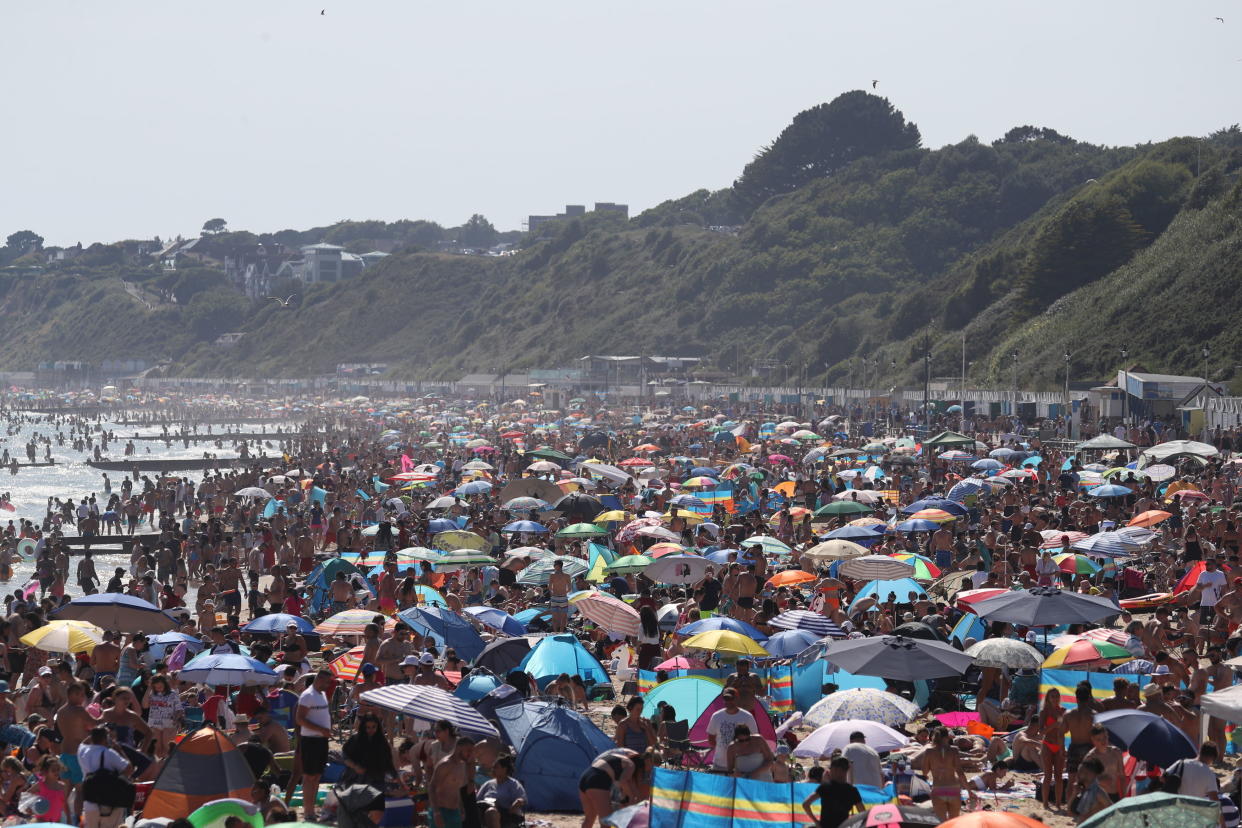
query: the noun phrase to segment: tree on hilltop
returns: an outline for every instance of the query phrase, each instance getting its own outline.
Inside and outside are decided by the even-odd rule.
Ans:
[[[462,246],[488,248],[495,244],[499,234],[490,221],[480,214],[474,214],[460,229],[458,236],[458,241]]]
[[[222,218],[213,218],[208,220],[202,225],[202,233],[212,235],[222,233],[226,230],[227,226],[226,220]]]
[[[739,208],[747,215],[771,197],[792,191],[815,179],[825,177],[863,157],[892,151],[918,148],[922,142],[919,130],[885,99],[862,91],[852,91],[798,114],[773,143],[763,148],[744,169],[742,175],[733,185],[733,194]]]

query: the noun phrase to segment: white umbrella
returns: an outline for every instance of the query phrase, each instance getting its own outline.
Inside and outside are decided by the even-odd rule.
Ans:
[[[273,498],[272,494],[264,489],[257,487],[246,487],[234,492],[234,496],[245,497],[250,497],[268,499]]]
[[[489,471],[495,468],[490,464],[480,460],[474,460],[463,465],[463,470],[474,471]]]
[[[703,579],[707,569],[711,566],[711,562],[701,556],[693,555],[667,555],[652,561],[644,570],[642,574],[655,583],[676,584],[693,584]]]
[[[384,687],[366,691],[359,696],[361,701],[431,724],[442,719],[450,722],[462,733],[493,738],[500,738],[496,728],[466,702],[438,688],[429,686],[404,684]]]
[[[883,690],[868,688],[857,688],[836,692],[815,703],[804,716],[803,723],[808,726],[817,728],[830,722],[854,719],[861,719],[880,723],[893,727],[901,726],[913,720],[920,712],[918,705],[901,697]]]
[[[989,638],[978,642],[966,650],[965,654],[974,658],[977,666],[1016,669],[1040,669],[1045,657],[1035,648],[1024,642],[1013,639]]]
[[[843,539],[830,539],[814,546],[801,553],[802,557],[806,557],[814,561],[833,560],[843,560],[865,556],[870,554],[866,548],[856,543]]]
[[[561,466],[553,462],[544,460],[536,462],[527,467],[527,470],[539,473],[557,472],[561,470]]]
[[[913,565],[885,555],[867,555],[849,559],[843,562],[840,567],[840,573],[852,579],[864,581],[887,579],[894,579],[912,577],[915,569]]]
[[[799,743],[793,752],[794,756],[816,759],[826,757],[850,744],[852,733],[860,732],[864,735],[867,746],[881,753],[889,752],[903,748],[909,744],[910,738],[882,723],[861,719],[846,719],[828,723],[821,726]]]

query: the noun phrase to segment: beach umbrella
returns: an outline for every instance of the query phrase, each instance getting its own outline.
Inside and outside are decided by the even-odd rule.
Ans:
[[[923,519],[910,519],[896,524],[892,527],[893,531],[910,533],[917,532],[930,532],[940,530],[940,525],[932,521]]]
[[[834,516],[869,513],[873,511],[873,506],[850,500],[835,500],[817,509],[814,513],[814,517]]]
[[[549,532],[548,528],[541,524],[530,520],[518,520],[507,524],[499,531],[502,533],[512,534],[523,533],[530,533],[539,534]]]
[[[818,580],[816,576],[802,570],[785,570],[774,575],[768,579],[767,584],[774,588],[795,586],[808,584]]]
[[[831,619],[817,613],[805,610],[791,610],[779,614],[770,621],[769,625],[775,628],[789,630],[804,630],[821,637],[830,635],[834,628],[840,629]]]
[[[465,612],[473,617],[485,626],[511,636],[518,636],[527,634],[525,625],[518,621],[510,614],[497,608],[484,606],[473,606],[464,608]]]
[[[852,558],[841,563],[839,571],[841,575],[855,580],[866,581],[878,579],[893,579],[909,577],[913,577],[915,573],[915,567],[911,564],[886,555],[869,555]]]
[[[1038,669],[1043,665],[1044,657],[1040,652],[1029,644],[1015,639],[1001,638],[989,638],[977,642],[965,651],[965,654],[974,659],[976,666],[983,667],[1018,669]]]
[[[684,655],[679,655],[668,659],[655,665],[655,670],[677,670],[700,669],[704,667],[702,661],[688,657]]]
[[[248,497],[266,499],[271,499],[274,495],[266,490],[259,487],[245,487],[234,492],[234,496],[241,497]]]
[[[955,502],[959,502],[972,495],[976,495],[984,489],[984,481],[977,478],[967,478],[955,484],[948,492],[948,498]]]
[[[1088,639],[1080,639],[1072,643],[1054,650],[1043,663],[1043,668],[1054,669],[1070,669],[1119,663],[1133,659],[1133,655],[1126,649],[1107,642]]]
[[[512,638],[498,638],[487,644],[479,655],[472,661],[473,666],[487,669],[497,675],[503,676],[518,667],[531,649],[531,645],[526,637],[514,637]]]
[[[843,539],[831,539],[822,542],[802,552],[801,556],[817,563],[832,560],[846,560],[870,554],[866,548],[856,543]],[[873,537],[878,538],[873,532]]]
[[[776,538],[766,535],[754,535],[739,542],[739,546],[743,548],[754,547],[760,547],[767,553],[781,555],[791,554],[792,550],[788,545]]]
[[[578,611],[583,616],[607,632],[636,637],[641,633],[641,623],[639,613],[629,604],[611,595],[594,590],[586,590],[569,595],[569,601]]]
[[[363,644],[350,649],[327,664],[327,668],[331,671],[334,677],[340,681],[351,682],[356,681],[358,674],[363,663],[365,648]]]
[[[969,515],[969,510],[961,504],[949,498],[930,497],[921,499],[901,508],[900,513],[904,515],[912,515],[925,510],[939,510],[957,516],[965,516]]]
[[[218,654],[207,651],[200,653],[184,665],[176,674],[178,680],[197,684],[238,686],[255,685],[270,685],[278,682],[279,678],[273,669],[263,662],[238,653],[226,653]]]
[[[934,580],[942,575],[941,569],[930,559],[924,556],[912,553],[899,552],[892,555],[894,559],[910,565],[914,570],[910,577],[916,580],[925,581]]]
[[[931,808],[893,804],[881,804],[869,807],[866,811],[850,816],[838,828],[874,828],[881,825],[887,828],[922,828],[926,826],[938,826],[941,820]]]
[[[1179,759],[1192,759],[1198,754],[1195,745],[1182,730],[1158,715],[1138,710],[1124,709],[1097,713],[1094,721],[1108,730],[1111,742],[1117,747],[1128,751],[1132,756],[1163,768],[1167,767]]]
[[[899,635],[886,635],[835,642],[829,645],[824,657],[835,666],[856,675],[869,675],[904,681],[962,675],[974,662],[971,657],[944,643],[909,638]]]
[[[527,466],[526,470],[541,473],[560,472],[562,467],[558,464],[551,461],[541,460]]]
[[[446,530],[435,534],[432,540],[433,547],[448,552],[465,549],[481,552],[490,549],[490,545],[487,540],[475,533],[459,529]]]
[[[448,720],[461,733],[499,740],[500,735],[494,726],[465,701],[439,688],[426,685],[401,684],[383,687],[363,692],[359,697],[362,702],[395,712],[424,723],[429,726],[440,720]]]
[[[1149,527],[1157,524],[1172,517],[1172,513],[1161,510],[1148,510],[1137,515],[1128,522],[1126,526],[1133,527]]]
[[[284,633],[290,623],[296,624],[299,633],[308,633],[313,631],[314,625],[306,619],[295,615],[283,613],[272,613],[252,620],[241,628],[242,632],[263,633],[278,635]]]
[[[1089,489],[1086,494],[1099,498],[1122,497],[1133,493],[1133,490],[1127,487],[1114,484],[1105,484]]]
[[[787,659],[792,658],[815,644],[818,639],[817,635],[805,630],[796,629],[781,631],[768,638],[764,645],[771,657]]]
[[[1053,554],[1053,559],[1057,564],[1061,571],[1070,574],[1091,576],[1100,571],[1101,566],[1083,555],[1072,553]]]
[[[996,811],[974,811],[941,823],[941,828],[1050,828],[1046,824],[1036,819],[1012,812]]]
[[[538,560],[518,574],[517,583],[524,585],[540,585],[547,584],[554,571],[554,566],[557,561],[562,562],[562,571],[572,579],[581,574],[585,575],[589,569],[589,564],[582,559],[565,556],[554,556]]]
[[[1177,472],[1173,466],[1162,463],[1146,467],[1143,471],[1150,480],[1157,482],[1163,482],[1171,479],[1176,476]]]
[[[86,621],[55,620],[35,629],[20,638],[22,644],[47,652],[68,653],[91,652],[99,644],[103,643],[104,630]]]
[[[1159,792],[1154,792],[1125,798],[1080,823],[1081,828],[1220,828],[1220,804],[1209,799]]]
[[[881,723],[890,727],[900,727],[912,721],[921,711],[918,705],[902,697],[886,691],[872,688],[856,688],[834,692],[815,703],[804,715],[803,724],[815,729],[831,722],[846,720],[863,720]]]
[[[154,633],[176,631],[180,625],[173,617],[149,602],[135,596],[119,593],[100,593],[74,599],[68,604],[54,611],[51,615],[52,620],[78,620],[90,622],[102,629],[126,633],[143,632]]]
[[[970,464],[971,468],[982,471],[995,471],[1005,468],[1004,464],[995,459],[985,458],[976,461]]]
[[[519,496],[510,500],[504,504],[504,508],[510,511],[525,511],[540,510],[549,505],[547,501],[535,497]]]
[[[749,637],[738,633],[725,630],[714,630],[699,633],[688,638],[682,642],[684,648],[706,650],[733,656],[750,656],[765,657],[770,654],[756,641]]]
[[[648,565],[644,571],[644,575],[655,583],[690,585],[702,580],[711,562],[698,555],[674,554],[661,557]]]
[[[1135,659],[1116,666],[1111,670],[1111,673],[1125,675],[1149,675],[1154,672],[1155,666],[1155,662],[1144,659]]]
[[[1118,557],[1132,555],[1148,542],[1122,531],[1108,531],[1095,534],[1074,542],[1071,548],[1083,552],[1087,552],[1097,556]]]
[[[594,525],[593,523],[576,523],[565,527],[556,533],[556,537],[569,538],[583,538],[604,536],[609,534],[608,529]]]
[[[397,613],[397,617],[416,631],[434,638],[438,646],[453,648],[462,658],[469,660],[479,653],[486,645],[470,623],[460,615],[444,607],[430,606],[416,606]]]
[[[687,548],[678,543],[670,542],[661,542],[648,547],[643,554],[652,559],[656,559],[668,556],[678,556],[687,554]]]
[[[579,492],[572,492],[562,496],[551,504],[551,509],[558,512],[569,520],[580,521],[591,521],[594,517],[605,510],[603,503],[595,496]]]
[[[496,565],[497,561],[489,555],[469,549],[461,549],[449,552],[432,562],[434,572],[451,572],[475,567]]]
[[[676,634],[690,636],[705,632],[722,630],[734,632],[762,643],[767,640],[767,636],[755,627],[745,622],[726,616],[712,616],[686,625],[676,630]]]
[[[359,609],[350,609],[335,614],[316,625],[313,631],[321,635],[363,635],[366,626],[379,618],[384,619],[384,616],[375,611]],[[385,619],[389,623],[395,624],[395,622]]]
[[[832,501],[837,502],[845,502],[862,504],[867,506],[872,507],[884,497],[883,493],[875,490],[855,490],[851,489],[837,493],[832,496]],[[871,507],[866,511],[872,511]]]
[[[1120,614],[1120,607],[1107,598],[1063,591],[1052,587],[1034,587],[1028,590],[1011,591],[973,604],[971,610],[991,621],[1002,621],[1027,627],[1096,622],[1103,618]]]
[[[450,508],[455,505],[464,505],[464,502],[458,498],[450,495],[444,495],[436,498],[426,504],[425,509],[445,509]]]
[[[884,724],[864,719],[845,719],[827,723],[819,727],[801,741],[793,750],[793,756],[815,759],[826,758],[834,752],[849,745],[853,733],[860,732],[865,736],[867,746],[880,753],[886,753],[904,748],[909,744],[910,738]]]
[[[606,566],[605,571],[612,574],[631,574],[641,572],[652,563],[653,559],[644,555],[628,555],[616,559],[613,563]]]
[[[972,613],[976,612],[975,606],[978,602],[1001,595],[1007,594],[1010,590],[1004,588],[994,587],[959,591],[955,597],[956,608]]]

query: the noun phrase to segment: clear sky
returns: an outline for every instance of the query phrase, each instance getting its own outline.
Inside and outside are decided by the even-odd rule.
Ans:
[[[451,226],[480,211],[502,229],[518,229],[528,214],[557,212],[566,203],[625,202],[637,211],[696,189],[727,186],[760,146],[773,139],[798,111],[879,79],[878,90],[918,125],[931,148],[974,134],[989,142],[1016,124],[1046,125],[1092,143],[1124,144],[1206,133],[1242,119],[1242,6],[1235,0],[1194,0],[1188,3],[1098,0],[907,2],[800,0],[638,0],[622,3],[593,0],[213,0],[8,0],[0,5],[0,164],[0,238],[18,229],[34,229],[54,244],[196,234],[204,219],[223,216],[232,228],[259,231],[310,227],[344,219],[429,218]]]

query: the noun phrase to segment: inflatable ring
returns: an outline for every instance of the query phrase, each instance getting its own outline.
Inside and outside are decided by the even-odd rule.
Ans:
[[[1124,599],[1119,602],[1121,608],[1127,610],[1140,610],[1153,609],[1160,606],[1168,604],[1173,601],[1176,597],[1174,593],[1166,592],[1149,594],[1130,599]]]
[[[254,804],[240,799],[227,798],[208,803],[200,807],[188,816],[188,821],[196,828],[222,828],[229,817],[237,817],[255,828],[264,828],[264,821],[262,815]]]

